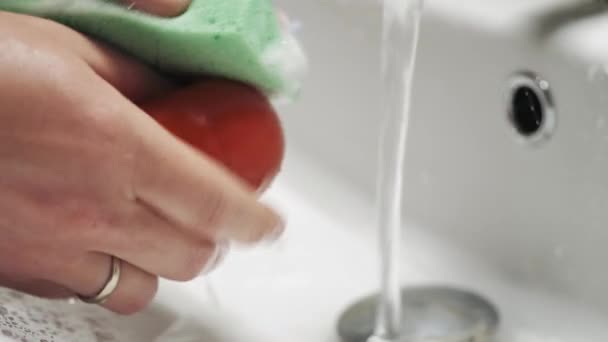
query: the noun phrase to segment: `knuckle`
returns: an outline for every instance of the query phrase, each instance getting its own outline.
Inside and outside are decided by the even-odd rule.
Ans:
[[[34,221],[35,224],[43,227],[48,227],[50,233],[54,234],[54,237],[63,241],[72,241],[80,239],[98,223],[101,214],[99,207],[85,200],[69,194],[59,193],[51,194],[46,191],[36,191],[31,196],[31,203],[39,212],[39,218]]]
[[[71,198],[67,198],[60,204],[53,205],[51,209],[55,210],[62,215],[61,221],[63,225],[71,229],[81,232],[84,230],[93,230],[101,224],[108,221],[108,216],[104,211],[100,205],[93,200],[84,200],[79,197],[74,196]],[[61,209],[57,206],[62,205]]]
[[[100,242],[108,240],[109,236],[115,233],[117,229],[123,226],[124,218],[118,214],[103,210],[100,208],[88,208],[86,209],[74,211],[68,221],[67,225],[71,227],[76,234],[80,235],[80,239],[85,247],[90,247],[91,244],[98,246]]]
[[[80,240],[82,247],[93,250],[101,249],[108,249],[113,251],[118,250],[125,244],[125,227],[131,227],[135,225],[135,208],[128,204],[115,205],[119,208],[108,208],[110,205],[99,205],[97,211],[92,212],[82,219],[74,229],[81,229]]]

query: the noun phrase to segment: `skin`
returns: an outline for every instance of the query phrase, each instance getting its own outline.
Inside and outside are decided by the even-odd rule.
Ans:
[[[225,251],[227,241],[249,244],[276,238],[283,230],[282,220],[273,210],[261,204],[247,186],[210,160],[174,137],[133,104],[173,88],[172,84],[133,59],[54,22],[0,11],[0,163],[0,285],[45,297],[61,297],[96,294],[108,279],[111,255],[122,259],[122,274],[118,287],[104,306],[117,313],[130,314],[144,309],[155,296],[159,277],[180,281],[190,280],[215,266]],[[182,1],[137,1],[138,8],[171,16],[182,11],[188,3]]]
[[[118,0],[128,6],[132,6],[133,7],[149,13],[157,15],[170,17],[178,15],[185,11],[190,4],[191,0]]]

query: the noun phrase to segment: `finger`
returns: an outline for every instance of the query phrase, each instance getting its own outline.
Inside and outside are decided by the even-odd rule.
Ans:
[[[169,79],[162,76],[157,72],[134,58],[112,48],[104,43],[91,41],[89,46],[81,52],[81,56],[95,72],[129,99],[135,102],[139,102],[151,97],[167,92],[175,86]]]
[[[283,223],[280,217],[268,207],[258,202],[253,192],[243,183],[221,166],[174,137],[152,120],[142,120],[136,126],[141,139],[136,159],[133,181],[133,190],[136,197],[172,221],[184,227],[197,236],[215,241],[232,240],[243,242],[255,242],[265,239],[274,239],[283,231]]]
[[[133,58],[112,48],[108,45],[98,41],[58,23],[28,16],[9,13],[2,13],[2,23],[12,27],[19,27],[22,33],[38,43],[40,47],[49,46],[55,49],[60,46],[63,53],[72,55],[85,62],[99,75],[128,98],[135,101],[139,101],[172,88],[172,83],[147,66]],[[52,36],[53,40],[49,41],[46,36]],[[40,35],[41,31],[48,35]]]
[[[172,89],[174,85],[170,80],[162,76],[150,67],[140,61],[113,48],[105,43],[98,41],[77,33],[73,39],[72,46],[77,46],[79,55],[98,75],[129,99],[135,102],[139,102]]]
[[[153,301],[158,289],[158,277],[150,274],[126,262],[121,261],[121,276],[117,288],[103,305],[110,310],[120,314],[130,315],[144,310]],[[98,284],[97,292],[101,289]]]
[[[161,16],[172,17],[176,16],[182,13],[187,9],[190,4],[191,0],[119,0],[126,5],[136,8],[148,13]]]
[[[182,281],[189,281],[202,274],[208,273],[218,265],[227,251],[226,247],[186,234],[152,211],[139,205],[135,212],[128,221],[127,226],[116,229],[108,230],[103,241],[99,241],[98,246],[100,252],[118,257],[149,273],[173,280]]]
[[[129,200],[139,201],[152,208],[169,222],[179,227],[195,238],[216,242],[228,240],[251,243],[267,239],[276,239],[283,231],[283,221],[273,210],[257,201],[256,195],[244,182],[217,163],[177,138],[134,104],[123,97],[105,82],[99,82],[94,92],[86,94],[86,103],[94,104],[102,100],[112,106],[104,106],[108,117],[120,117],[123,131],[119,134],[130,146],[124,146],[129,157],[129,164],[116,166],[127,168],[124,172],[132,172],[128,177],[123,177],[120,192],[127,196]]]
[[[52,282],[41,280],[31,280],[29,281],[0,281],[1,285],[15,290],[35,296],[45,298],[51,299],[68,298],[74,294],[64,287]]]
[[[121,271],[117,287],[112,293],[103,306],[117,313],[128,315],[136,313],[146,308],[155,297],[158,286],[158,278],[153,275],[138,268],[125,261],[121,261]],[[108,281],[111,274],[112,261],[110,256],[98,253],[88,253],[72,261],[60,271],[56,272],[57,282],[60,282],[76,294],[84,296],[94,296],[100,292]]]

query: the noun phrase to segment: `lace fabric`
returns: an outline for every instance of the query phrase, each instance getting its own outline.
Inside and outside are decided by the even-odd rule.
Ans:
[[[126,341],[119,331],[112,331],[113,320],[119,319],[102,308],[68,300],[45,300],[27,295],[8,289],[0,288],[0,341],[37,342],[117,342]]]
[[[225,267],[213,276],[202,277],[187,283],[179,283],[161,280],[157,297],[148,309],[134,316],[120,316],[98,306],[85,304],[75,300],[47,300],[27,295],[13,290],[0,287],[0,342],[211,342],[256,342],[281,341],[286,339],[273,336],[277,332],[272,323],[259,325],[258,318],[267,316],[254,307],[265,308],[265,302],[252,294],[268,291],[270,283],[285,293],[297,292],[307,282],[302,280],[303,275],[295,271],[291,260],[281,257],[286,245],[282,240],[271,248],[249,250],[245,253],[239,254],[234,250],[230,260],[232,267]],[[307,251],[303,251],[301,258],[307,257]],[[245,298],[238,294],[242,292],[247,293]],[[247,269],[249,273],[243,274],[242,269]],[[255,299],[250,302],[246,298]],[[249,304],[243,305],[243,300]]]
[[[133,316],[120,316],[95,305],[84,304],[76,300],[50,300],[38,298],[9,289],[0,287],[0,342],[177,342],[200,342],[201,338],[207,342],[242,342],[241,335],[236,339],[224,331],[226,323],[232,320],[221,315],[218,310],[217,299],[208,280],[201,280],[190,285],[161,282],[158,298],[146,311]],[[204,307],[208,310],[198,310]]]

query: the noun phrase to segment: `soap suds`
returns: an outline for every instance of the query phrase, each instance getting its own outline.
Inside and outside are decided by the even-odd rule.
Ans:
[[[308,61],[304,52],[300,44],[291,31],[284,30],[281,39],[268,46],[262,56],[261,60],[264,65],[277,73],[283,85],[281,93],[277,94],[273,97],[273,103],[278,104],[291,101],[297,96],[299,92],[308,69]]]

